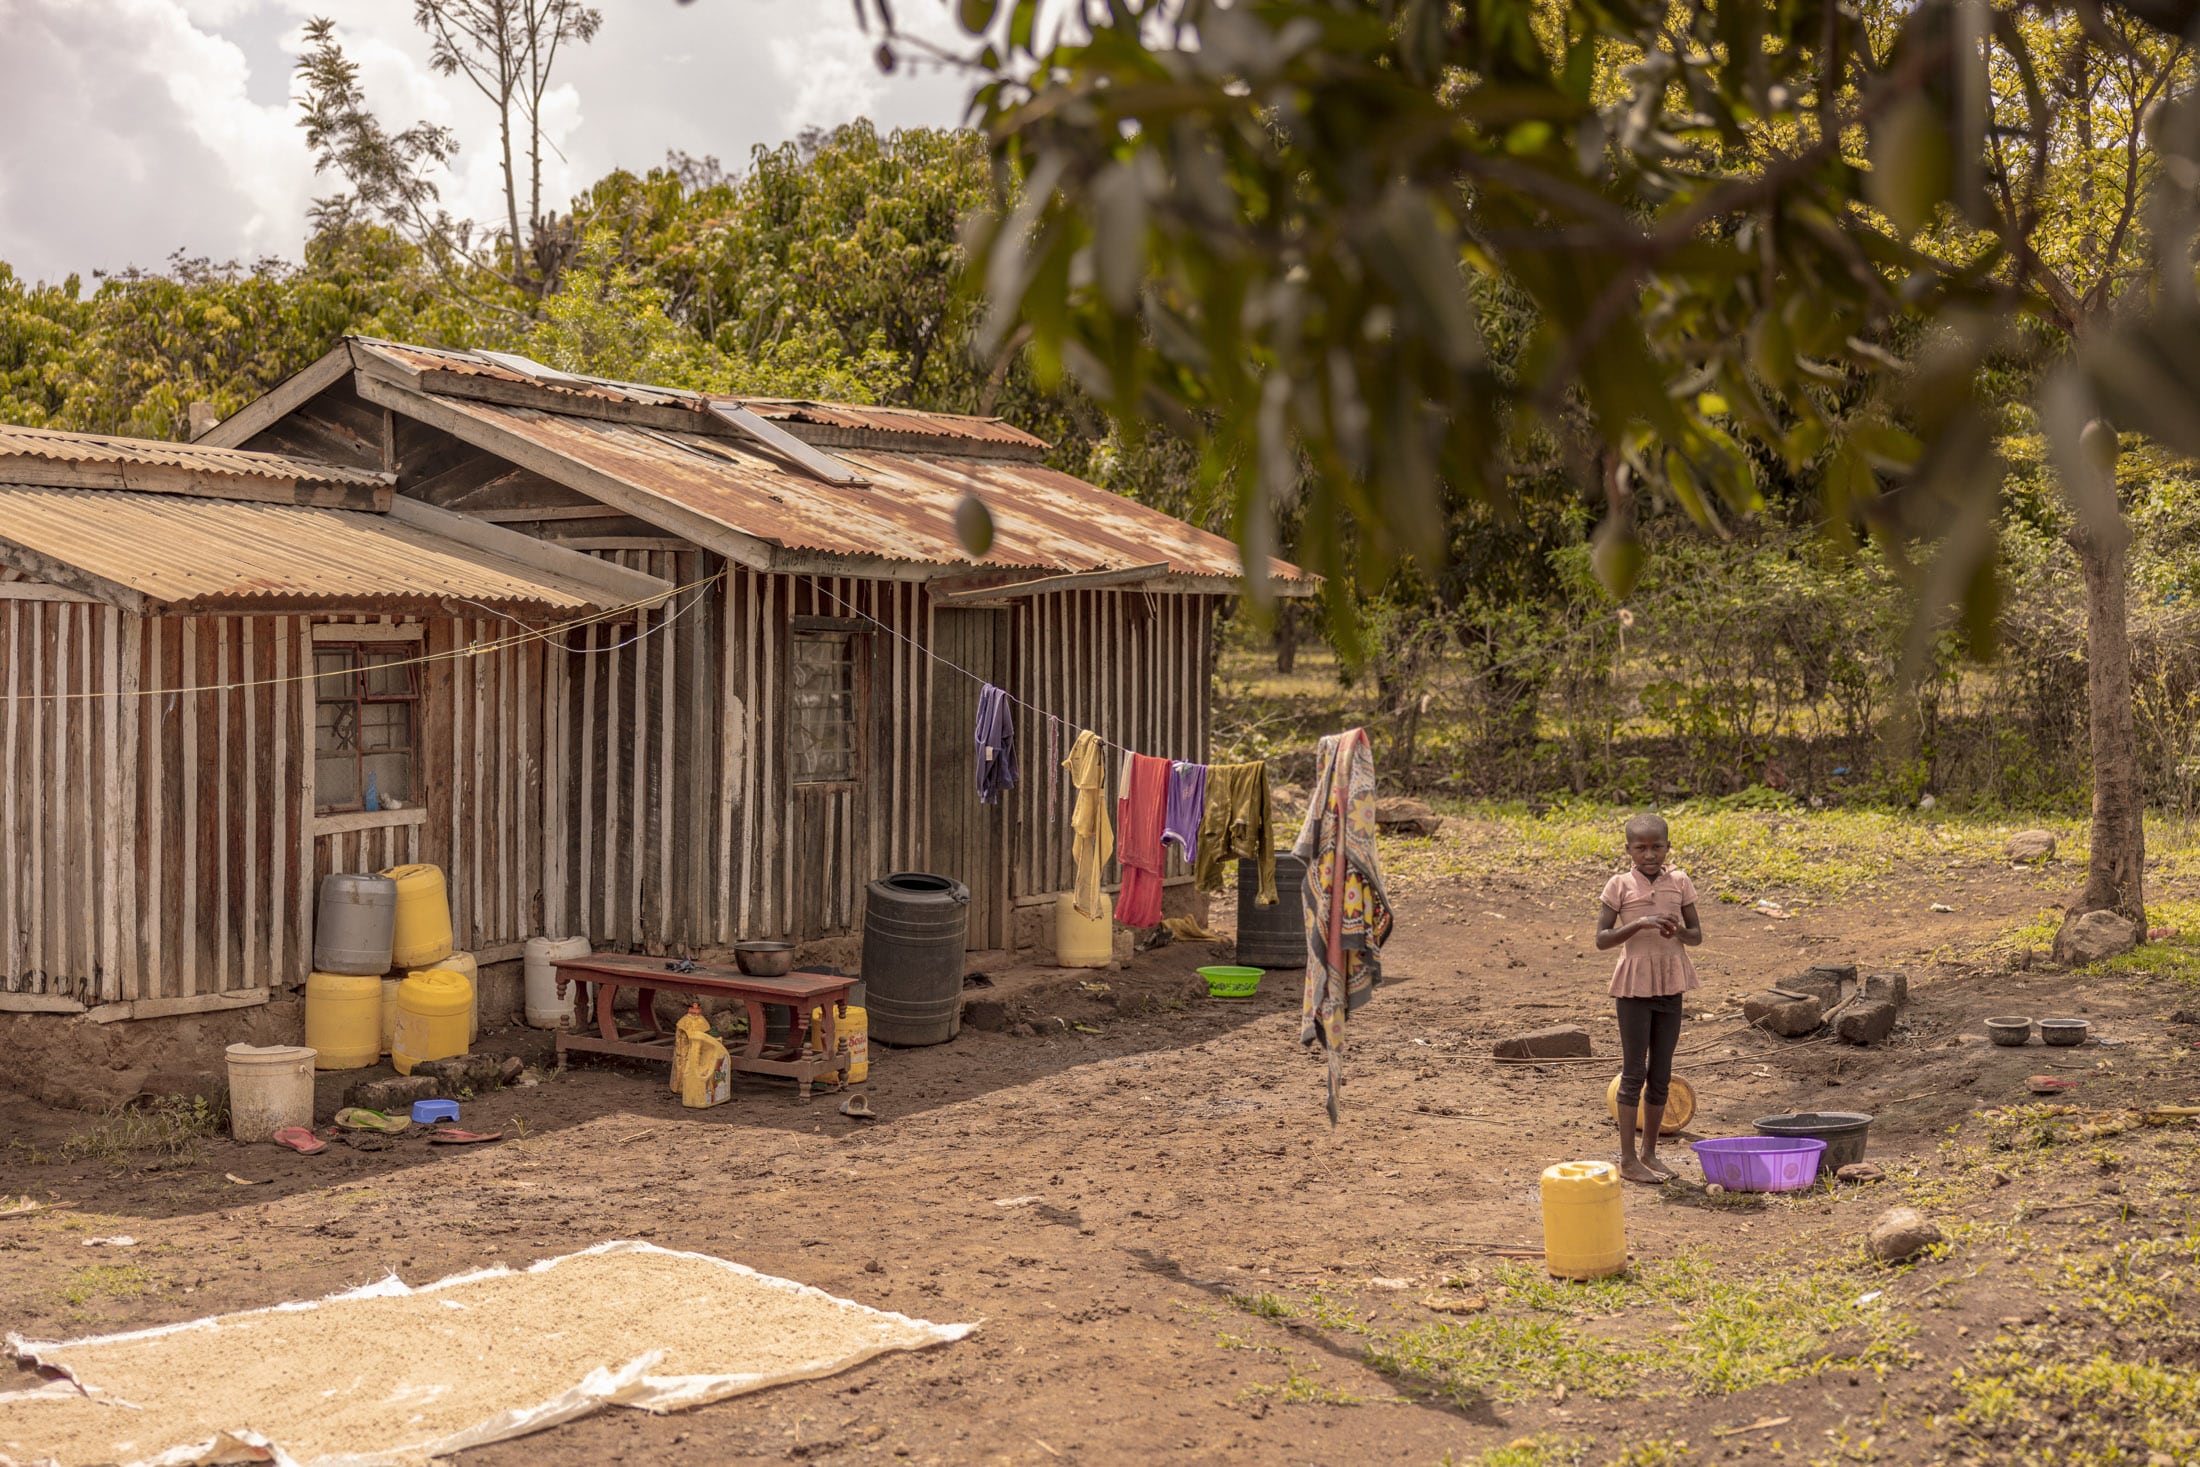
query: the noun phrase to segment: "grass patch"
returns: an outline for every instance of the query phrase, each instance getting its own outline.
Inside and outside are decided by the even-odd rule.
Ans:
[[[1718,1395],[1796,1380],[1829,1369],[1883,1369],[1906,1358],[1902,1345],[1915,1328],[1882,1299],[1860,1307],[1857,1300],[1875,1286],[1840,1268],[1739,1279],[1700,1253],[1650,1263],[1627,1275],[1583,1285],[1557,1284],[1533,1270],[1509,1264],[1498,1269],[1499,1307],[1469,1320],[1426,1324],[1368,1346],[1370,1366],[1462,1405],[1481,1400],[1513,1402],[1560,1387],[1605,1399],[1675,1393]]]
[[[1769,892],[1821,900],[1842,897],[1897,874],[1926,875],[1939,870],[1999,864],[2007,837],[2023,825],[1983,816],[1862,808],[1820,810],[1747,808],[1730,802],[1688,801],[1662,808],[1672,827],[1675,863],[1688,872],[1709,899],[1752,900]],[[1385,865],[1406,882],[1495,874],[1548,877],[1556,867],[1605,874],[1623,864],[1622,829],[1632,807],[1572,801],[1533,810],[1523,803],[1443,802],[1451,823],[1434,838],[1385,840]],[[2086,832],[2073,821],[2050,821],[2065,854],[2064,868],[2085,860]]]
[[[1228,1297],[1234,1306],[1256,1317],[1268,1319],[1281,1319],[1291,1317],[1292,1311],[1282,1300],[1272,1293],[1263,1292],[1254,1294],[1234,1294]]]
[[[1489,1449],[1473,1457],[1460,1460],[1448,1452],[1442,1460],[1445,1467],[1582,1467],[1598,1444],[1594,1439],[1568,1438],[1552,1434],[1541,1434]],[[1694,1460],[1692,1450],[1685,1440],[1658,1439],[1641,1442],[1626,1447],[1616,1456],[1604,1459],[1604,1467],[1671,1467]]]
[[[1242,1399],[1255,1400],[1265,1399],[1288,1405],[1320,1405],[1357,1406],[1365,1404],[1364,1399],[1339,1389],[1325,1386],[1311,1374],[1290,1365],[1285,1380],[1277,1384],[1248,1386],[1241,1394]]]
[[[201,1097],[168,1096],[141,1107],[125,1107],[110,1113],[88,1128],[72,1135],[62,1144],[61,1154],[72,1159],[97,1159],[112,1165],[125,1165],[137,1154],[149,1152],[171,1159],[194,1150],[199,1142],[217,1134],[228,1124],[225,1110]]]
[[[74,1269],[60,1291],[62,1301],[72,1307],[80,1307],[98,1300],[131,1298],[160,1291],[164,1286],[161,1280],[142,1264],[93,1265]]]
[[[2034,1352],[2011,1348],[1988,1356],[1953,1375],[1959,1405],[1940,1425],[1986,1460],[2015,1467],[2098,1467],[2162,1460],[2187,1463],[2200,1457],[2200,1373],[2168,1365],[2117,1361],[2104,1354],[2079,1362],[2041,1361]]]

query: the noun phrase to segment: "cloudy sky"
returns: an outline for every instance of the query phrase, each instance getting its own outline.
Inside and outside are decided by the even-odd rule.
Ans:
[[[313,174],[290,89],[304,21],[320,14],[334,19],[379,114],[394,127],[424,118],[455,126],[465,142],[443,196],[457,214],[494,219],[502,213],[489,108],[462,83],[432,74],[407,0],[0,0],[0,259],[31,280],[160,263],[178,248],[216,258],[299,257],[310,199],[338,186]],[[886,127],[959,122],[967,88],[937,70],[880,75],[847,0],[596,0],[606,19],[595,43],[562,59],[549,129],[565,160],[546,163],[545,202],[558,204],[614,166],[648,168],[674,149],[742,164],[752,147],[864,115]],[[943,34],[940,0],[903,0],[903,18]]]

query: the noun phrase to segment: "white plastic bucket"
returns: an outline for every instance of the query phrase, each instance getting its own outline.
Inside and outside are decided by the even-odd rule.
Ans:
[[[525,1018],[528,1026],[546,1029],[570,1028],[573,1023],[574,1000],[571,987],[562,1001],[556,994],[557,973],[553,962],[588,957],[593,949],[585,937],[559,939],[536,937],[527,939],[523,945],[523,977]]]
[[[232,1043],[226,1051],[233,1139],[242,1144],[269,1140],[277,1130],[293,1126],[311,1127],[313,1118],[315,1049],[305,1046],[259,1046]]]

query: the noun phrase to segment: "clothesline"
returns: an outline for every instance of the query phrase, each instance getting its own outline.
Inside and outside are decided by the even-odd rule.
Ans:
[[[906,644],[930,660],[962,675],[983,687],[995,687],[988,679],[933,651],[919,642],[821,586],[816,586],[816,593]],[[1076,720],[1058,715],[1004,689],[998,689],[1004,698],[1040,718],[1049,719],[1067,729],[1093,732],[1096,739],[1107,748],[1122,753],[1136,753],[1140,751],[1111,739]]]

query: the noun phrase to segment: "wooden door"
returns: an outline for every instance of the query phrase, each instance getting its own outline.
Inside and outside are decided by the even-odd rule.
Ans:
[[[1006,947],[1008,916],[1005,822],[1006,800],[984,805],[977,797],[974,732],[980,682],[953,669],[965,669],[1005,686],[1006,613],[997,610],[941,609],[934,614],[933,653],[950,667],[935,663],[932,670],[927,871],[962,881],[971,891],[968,947],[973,950]]]

